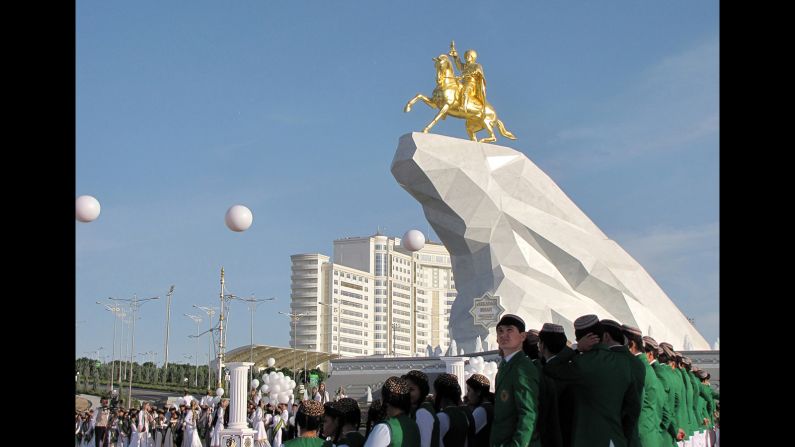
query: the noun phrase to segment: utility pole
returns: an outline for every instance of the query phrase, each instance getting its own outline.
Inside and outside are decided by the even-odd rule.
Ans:
[[[224,351],[226,344],[226,334],[224,330],[228,321],[228,315],[229,311],[227,303],[230,300],[238,297],[232,294],[225,294],[225,288],[224,269],[222,266],[221,271],[221,280],[220,303],[221,305],[219,323],[219,339],[218,362],[218,368],[217,387],[222,387],[222,378],[223,372],[222,367],[224,360]]]
[[[171,285],[169,290],[167,294],[167,308],[166,331],[165,339],[164,358],[164,363],[163,367],[166,371],[168,367],[168,360],[169,350],[168,350],[170,330],[170,312],[171,298],[173,294],[175,285]]]
[[[297,335],[297,323],[300,318],[308,314],[302,313],[293,313],[295,312],[288,313],[282,312],[278,312],[291,318],[293,325],[293,381],[296,376],[296,357]]]
[[[205,333],[212,331],[212,318],[216,312],[217,308],[213,308],[204,306],[198,306],[193,303],[192,307],[199,309],[206,313],[208,317],[208,329]],[[212,357],[212,334],[208,339],[208,376],[207,387],[210,388],[211,384],[211,369],[210,360]],[[204,334],[199,334],[200,336]]]
[[[116,322],[118,318],[118,313],[121,313],[121,308],[118,306],[112,306],[98,301],[95,303],[104,305],[106,310],[110,311],[113,315],[114,320],[113,327],[113,340],[111,360],[111,369],[109,385],[109,389],[112,393],[113,387],[114,376],[115,368],[115,357],[116,335]]]
[[[250,362],[254,363],[253,362],[253,358],[254,334],[253,330],[254,320],[254,314],[258,305],[266,301],[272,301],[276,299],[275,297],[272,297],[264,299],[257,299],[253,296],[246,298],[235,298],[247,303],[250,314]],[[249,370],[249,383],[253,378],[253,365]]]
[[[188,314],[184,314],[184,316],[187,316],[197,324],[196,343],[196,352],[195,359],[196,369],[195,378],[195,382],[194,386],[198,388],[198,363],[199,357],[198,353],[199,339],[199,325],[202,320],[200,317],[194,315]]]
[[[128,406],[130,406],[132,402],[131,397],[132,374],[133,360],[133,356],[135,351],[134,344],[135,339],[134,336],[135,322],[138,309],[147,301],[159,299],[157,296],[143,299],[138,299],[136,294],[132,299],[123,299],[111,298],[109,299],[120,301],[126,301],[130,303],[129,305],[131,310],[132,326],[130,337],[131,341],[130,356],[130,369],[128,395]]]

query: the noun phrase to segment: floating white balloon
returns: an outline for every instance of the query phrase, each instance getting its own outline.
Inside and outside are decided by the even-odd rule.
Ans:
[[[97,199],[89,195],[81,195],[76,200],[76,219],[82,222],[93,222],[100,214],[101,208]]]
[[[273,367],[275,364],[275,359],[273,358],[268,358],[267,361],[267,366],[269,367]]]
[[[420,250],[424,247],[426,240],[424,234],[418,230],[413,229],[406,232],[401,240],[401,244],[406,250],[414,252]]]
[[[253,221],[253,215],[249,208],[242,205],[234,205],[228,209],[225,218],[226,226],[233,231],[240,232],[247,230],[251,225]]]
[[[257,379],[253,379],[251,382],[251,387],[252,389],[256,389],[259,385],[259,380]]]
[[[264,393],[269,393],[270,387],[268,384],[263,384],[261,387],[261,391]]]
[[[216,392],[216,396],[220,397],[223,396],[224,392],[224,389],[222,388],[217,388]]]

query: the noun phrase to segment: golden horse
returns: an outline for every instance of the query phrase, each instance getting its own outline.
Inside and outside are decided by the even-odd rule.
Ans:
[[[440,119],[444,119],[448,116],[452,116],[466,120],[466,129],[471,141],[477,141],[476,133],[481,130],[486,129],[491,136],[479,140],[483,143],[493,142],[497,140],[493,128],[495,124],[503,136],[510,139],[517,139],[514,135],[506,129],[502,121],[497,118],[496,112],[487,100],[484,105],[478,98],[470,98],[466,111],[461,103],[463,97],[461,93],[463,86],[461,80],[454,75],[453,67],[448,55],[443,54],[434,59],[437,74],[436,79],[437,85],[432,94],[431,99],[419,93],[406,104],[403,112],[409,112],[414,104],[420,99],[432,108],[439,109],[438,115],[423,129],[423,133],[427,133]]]

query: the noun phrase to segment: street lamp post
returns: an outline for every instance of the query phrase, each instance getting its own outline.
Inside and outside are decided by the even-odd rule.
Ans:
[[[286,316],[290,317],[293,323],[293,381],[296,376],[296,357],[297,335],[297,323],[300,318],[308,314],[302,313],[293,313],[295,312],[287,313],[279,311],[279,313]]]
[[[254,334],[253,330],[254,320],[254,314],[258,305],[266,301],[272,301],[277,298],[273,297],[262,299],[257,299],[252,296],[248,298],[235,298],[239,300],[247,303],[250,313],[250,362],[254,363],[253,358]],[[249,370],[249,382],[251,382],[253,375],[253,366]]]
[[[212,331],[212,318],[215,313],[217,308],[213,308],[204,306],[198,306],[194,303],[192,306],[203,311],[207,314],[208,318],[208,332]],[[208,339],[208,376],[207,387],[210,388],[211,384],[211,369],[210,360],[212,357],[212,335]]]
[[[131,310],[132,318],[131,340],[130,357],[131,358],[130,365],[130,372],[128,394],[128,405],[131,405],[132,401],[131,397],[132,375],[132,359],[135,348],[134,347],[134,342],[135,340],[134,335],[136,315],[139,308],[148,301],[159,299],[157,296],[143,299],[138,299],[136,295],[131,299],[125,299],[109,298],[111,299],[121,301],[126,301],[130,303],[129,305]]]
[[[198,387],[198,363],[199,355],[198,357],[199,335],[199,325],[202,321],[201,317],[189,314],[184,314],[184,316],[187,316],[197,324],[196,343],[196,352],[195,359],[196,361],[195,386]]]
[[[166,331],[165,337],[164,358],[164,370],[167,370],[168,366],[168,356],[169,352],[168,348],[170,331],[170,316],[171,298],[173,294],[175,285],[171,285],[169,290],[167,294],[167,308]]]
[[[118,318],[117,313],[121,313],[121,308],[118,306],[111,306],[98,301],[95,303],[104,305],[106,310],[110,311],[113,315],[114,320],[113,327],[113,340],[111,360],[111,369],[109,385],[109,389],[112,393],[113,387],[114,376],[115,368],[115,357],[116,335],[116,322]]]

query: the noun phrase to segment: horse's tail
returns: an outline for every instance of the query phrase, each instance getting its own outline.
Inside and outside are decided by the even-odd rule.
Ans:
[[[509,131],[505,128],[504,124],[501,120],[497,119],[495,122],[497,126],[500,133],[507,138],[514,140],[517,138]]]

